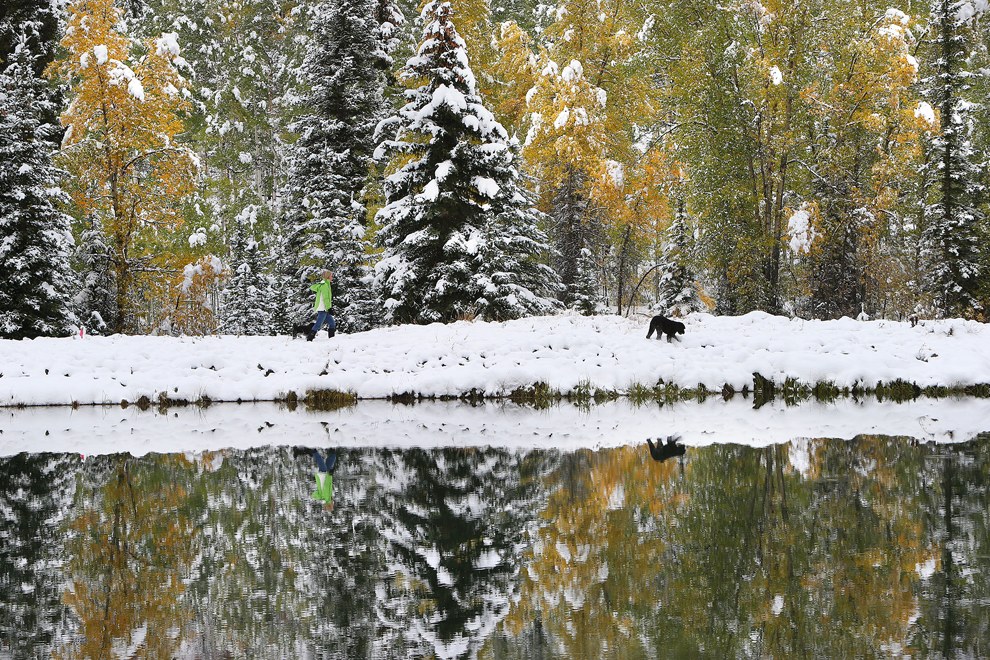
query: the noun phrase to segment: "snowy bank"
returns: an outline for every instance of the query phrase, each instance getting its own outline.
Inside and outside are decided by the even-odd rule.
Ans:
[[[703,385],[710,390],[753,388],[754,373],[781,384],[789,378],[808,384],[828,382],[840,387],[866,386],[902,380],[921,386],[960,387],[990,383],[990,325],[960,320],[926,321],[916,327],[893,321],[803,321],[754,312],[737,318],[696,314],[685,319],[687,330],[679,342],[647,340],[645,321],[611,316],[590,317],[572,316],[540,317],[503,323],[461,322],[448,325],[400,326],[307,342],[287,337],[169,337],[123,336],[0,341],[0,405],[72,404],[136,402],[140,397],[224,401],[276,400],[294,392],[301,396],[311,389],[353,392],[361,398],[382,398],[407,392],[428,396],[455,396],[471,392],[497,397],[542,381],[552,390],[570,392],[583,387],[625,392],[634,385],[653,386],[659,381],[687,388]]]
[[[754,410],[752,403],[739,397],[726,401],[720,398],[669,405],[634,405],[625,398],[586,408],[565,403],[542,410],[505,402],[486,402],[476,406],[460,401],[422,403],[411,406],[381,401],[361,401],[355,406],[331,412],[314,412],[272,404],[223,404],[205,408],[183,407],[160,411],[104,407],[0,409],[0,456],[43,450],[91,455],[127,452],[136,455],[279,445],[409,448],[494,446],[509,449],[558,449],[563,451],[632,445],[643,446],[646,438],[677,436],[689,447],[729,442],[758,447],[813,438],[851,439],[859,435],[891,435],[944,443],[967,441],[990,429],[990,399],[921,399],[908,403],[842,400],[831,403],[809,402],[795,407],[773,402]]]

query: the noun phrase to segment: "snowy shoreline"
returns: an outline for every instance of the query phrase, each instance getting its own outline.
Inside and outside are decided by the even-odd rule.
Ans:
[[[819,438],[850,440],[863,435],[909,437],[921,442],[964,443],[990,430],[990,399],[920,400],[908,403],[845,400],[829,403],[812,402],[793,407],[779,401],[757,408],[738,397],[727,402],[720,398],[669,405],[635,405],[624,399],[589,407],[560,404],[544,409],[499,402],[475,404],[457,401],[405,405],[373,400],[333,412],[317,412],[271,404],[225,404],[205,408],[178,408],[165,411],[92,407],[74,409],[66,407],[0,410],[0,457],[39,449],[56,453],[113,454],[125,451],[133,455],[293,445],[352,447],[422,448],[491,446],[513,450],[543,449],[569,451],[625,446],[645,446],[645,438],[677,436],[688,448],[727,443],[758,447]]]
[[[961,320],[924,321],[916,327],[893,321],[804,321],[754,312],[737,318],[695,314],[684,319],[688,331],[676,342],[647,340],[645,320],[609,316],[587,317],[569,315],[531,318],[502,323],[471,322],[392,327],[309,342],[288,337],[178,337],[122,336],[0,341],[0,406],[116,404],[142,399],[197,402],[276,401],[321,391],[347,392],[359,399],[381,399],[400,396],[497,398],[525,392],[540,382],[549,393],[572,394],[602,392],[620,396],[653,391],[656,385],[713,392],[753,390],[755,373],[779,386],[790,380],[810,387],[824,382],[839,390],[873,391],[878,384],[909,383],[918,388],[946,388],[954,393],[990,384],[990,325]]]

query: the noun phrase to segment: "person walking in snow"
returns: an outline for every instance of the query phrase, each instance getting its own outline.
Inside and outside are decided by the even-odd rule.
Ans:
[[[332,304],[332,295],[331,284],[333,277],[329,270],[325,270],[322,274],[322,280],[310,286],[310,290],[315,292],[314,309],[317,313],[316,321],[306,340],[312,341],[326,323],[328,329],[328,337],[334,337],[336,328],[336,322],[331,314]]]

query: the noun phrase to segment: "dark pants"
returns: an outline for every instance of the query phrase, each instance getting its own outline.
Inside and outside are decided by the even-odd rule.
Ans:
[[[328,327],[328,332],[329,336],[334,336],[336,327],[335,319],[334,319],[329,310],[318,311],[316,321],[311,331],[311,335],[316,335],[323,327],[325,323]]]
[[[337,457],[336,450],[331,450],[325,460],[318,450],[314,449],[312,455],[317,467],[318,471],[322,473],[333,473],[335,469]]]

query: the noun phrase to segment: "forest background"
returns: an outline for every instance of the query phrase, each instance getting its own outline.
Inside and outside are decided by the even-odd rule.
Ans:
[[[510,318],[572,308],[587,314],[646,307],[676,316],[702,309],[729,315],[759,310],[808,318],[956,316],[986,320],[990,303],[988,202],[990,39],[986,0],[911,2],[825,0],[697,2],[641,0],[571,0],[552,5],[523,0],[431,2],[422,7],[398,0],[73,0],[67,3],[6,0],[0,23],[0,337],[67,334],[77,323],[96,330],[147,333],[276,334],[309,317],[309,284],[324,267],[335,271],[335,311],[345,332],[391,323]]]

